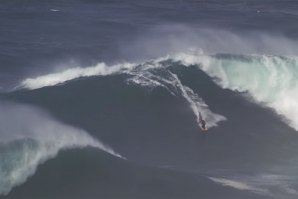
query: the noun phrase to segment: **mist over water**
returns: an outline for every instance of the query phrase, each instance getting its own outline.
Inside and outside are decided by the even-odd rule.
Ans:
[[[146,62],[162,60],[183,54],[198,55],[203,55],[210,56],[218,54],[229,54],[233,60],[233,56],[248,56],[252,55],[268,57],[269,56],[282,56],[291,59],[295,59],[298,53],[298,41],[294,39],[290,39],[281,34],[266,33],[259,31],[250,31],[243,33],[237,33],[226,30],[206,28],[196,28],[185,25],[161,25],[149,29],[148,32],[141,34],[135,38],[119,44],[119,57],[115,57],[113,64],[106,62],[99,62],[92,65],[86,65],[73,62],[67,62],[58,66],[53,65],[54,71],[25,78],[19,82],[16,88],[29,88],[34,89],[54,85],[77,78],[90,76],[114,74],[122,71],[131,69]]]
[[[282,34],[277,34],[258,31],[235,32],[228,30],[214,28],[194,27],[185,25],[181,25],[170,25],[158,26],[149,30],[148,32],[141,35],[134,40],[128,42],[124,45],[120,46],[121,53],[128,57],[138,60],[156,58],[163,56],[200,49],[200,50],[206,54],[226,53],[229,54],[246,54],[283,55],[294,56],[298,54],[297,41],[296,39],[291,39]]]

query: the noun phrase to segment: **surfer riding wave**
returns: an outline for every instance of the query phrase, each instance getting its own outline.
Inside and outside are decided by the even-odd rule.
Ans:
[[[200,125],[201,130],[203,131],[207,131],[208,130],[206,126],[206,122],[203,118],[201,114],[201,112],[199,112],[199,121],[198,121]]]

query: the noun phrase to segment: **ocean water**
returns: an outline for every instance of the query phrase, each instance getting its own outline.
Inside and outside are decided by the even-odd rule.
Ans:
[[[59,0],[46,1],[28,0],[2,0],[0,7],[0,198],[27,199],[66,198],[155,199],[190,199],[194,198],[217,199],[296,199],[298,195],[298,103],[298,25],[298,2],[289,0],[171,0],[152,1],[134,0]],[[199,112],[207,122],[208,133],[201,132],[199,124]]]

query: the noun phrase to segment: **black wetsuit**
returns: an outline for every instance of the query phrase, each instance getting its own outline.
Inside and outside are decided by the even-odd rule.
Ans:
[[[206,122],[203,120],[201,120],[201,124],[203,129],[206,129]]]

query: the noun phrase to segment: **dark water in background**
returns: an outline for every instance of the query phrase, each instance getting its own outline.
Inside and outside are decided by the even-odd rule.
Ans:
[[[183,1],[179,0],[169,1],[115,1],[75,0],[65,1],[5,0],[0,2],[0,84],[2,91],[0,105],[0,198],[207,198],[298,198],[297,158],[296,153],[298,143],[296,111],[296,97],[298,74],[297,47],[297,1],[251,1]],[[200,132],[197,122],[198,112],[202,112],[210,129],[207,135]]]
[[[75,64],[82,66],[87,66],[102,61],[115,61],[140,57],[146,58],[146,45],[135,49],[130,44],[139,39],[158,41],[170,35],[182,35],[188,36],[183,30],[170,28],[167,26],[184,25],[194,29],[215,28],[214,32],[226,30],[241,34],[250,31],[259,31],[266,34],[281,34],[293,38],[297,38],[297,5],[296,1],[265,0],[259,1],[197,1],[193,0],[187,1],[116,1],[42,1],[28,0],[24,1],[12,0],[3,0],[0,5],[1,43],[1,76],[0,80],[2,87],[13,85],[25,77],[34,76]],[[161,46],[157,44],[156,50]]]

